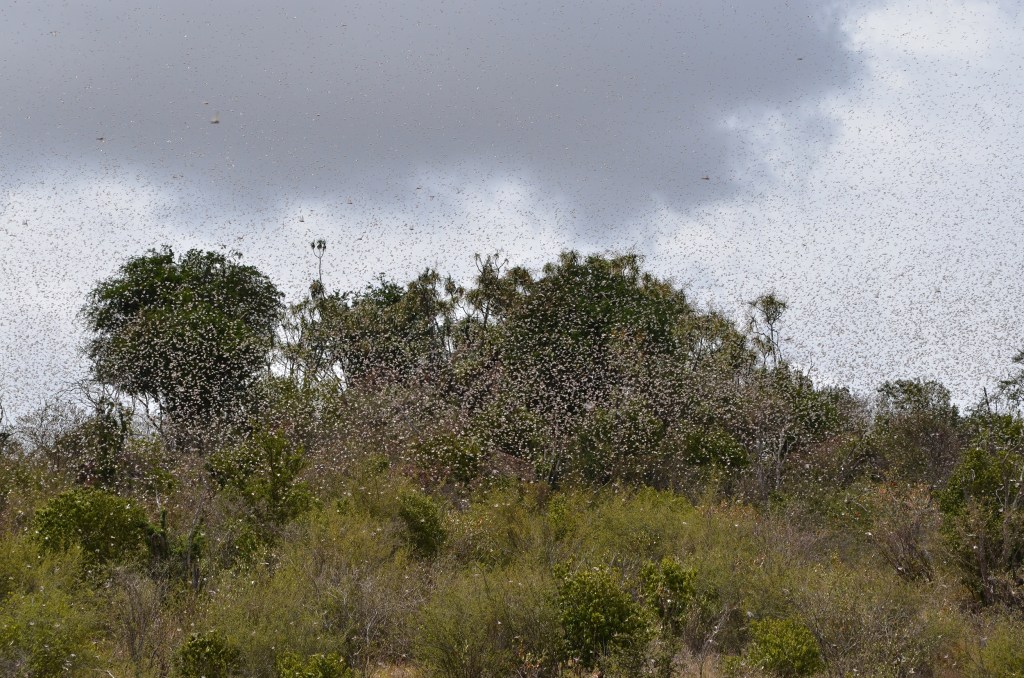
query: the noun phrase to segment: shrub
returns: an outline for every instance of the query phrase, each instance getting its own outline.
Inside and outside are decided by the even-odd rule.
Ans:
[[[527,409],[514,399],[506,396],[499,398],[475,417],[471,427],[476,435],[488,449],[529,461],[534,465],[535,476],[547,478],[552,469],[546,459],[550,452],[551,441],[542,418]]]
[[[882,486],[875,498],[875,520],[870,535],[880,554],[901,578],[911,581],[919,579],[932,580],[934,573],[934,566],[928,543],[929,537],[935,533],[937,513],[928,493],[921,489],[900,490],[897,486]]]
[[[269,562],[254,562],[241,577],[239,571],[216,572],[208,587],[217,592],[217,604],[209,608],[202,623],[237,641],[243,652],[240,673],[255,678],[276,677],[276,665],[284,650],[303,658],[332,653],[342,657],[355,670],[408,656],[410,620],[414,617],[428,579],[416,570],[421,564],[411,561],[398,521],[379,522],[365,515],[317,509],[296,521],[281,535]]]
[[[939,505],[943,515],[943,533],[961,571],[964,580],[983,604],[1004,603],[1024,608],[1024,593],[1018,581],[1024,561],[1024,485],[1019,481],[1024,472],[1024,422],[1016,418],[1000,415],[990,415],[981,425],[972,445],[953,472],[940,497]]]
[[[80,674],[96,663],[91,636],[96,630],[93,617],[90,611],[64,593],[54,590],[42,590],[28,595],[17,595],[4,601],[0,609],[0,674],[8,676],[27,676],[42,678]]]
[[[673,558],[665,557],[660,563],[648,562],[641,571],[641,590],[646,601],[666,624],[674,631],[680,629],[688,611],[696,601],[696,571],[692,568],[687,568]]]
[[[305,466],[305,456],[301,447],[293,446],[284,435],[258,432],[247,442],[215,453],[207,462],[207,471],[219,488],[233,490],[249,507],[259,521],[274,524],[282,524],[297,517],[312,506],[313,498],[306,485],[296,479]]]
[[[531,487],[500,488],[492,486],[489,491],[477,493],[473,498],[468,509],[457,513],[453,516],[449,551],[461,562],[475,562],[490,566],[508,566],[515,561],[543,555],[546,533],[544,516],[539,513],[537,504],[539,500]]]
[[[567,474],[589,483],[627,482],[652,485],[659,477],[665,465],[661,453],[661,444],[665,435],[664,425],[654,413],[649,403],[638,401],[625,403],[615,408],[597,407],[585,416],[568,447],[565,461]]]
[[[791,613],[810,629],[818,644],[822,659],[834,675],[876,675],[886,666],[887,675],[927,675],[933,671],[943,655],[948,654],[949,642],[958,632],[950,626],[956,620],[945,611],[934,609],[934,594],[926,584],[910,585],[885,570],[858,565],[853,567],[834,562],[828,567],[789,570],[777,585],[790,591]]]
[[[429,471],[438,480],[450,479],[459,482],[468,483],[475,479],[480,473],[483,457],[481,446],[475,439],[454,434],[448,434],[431,439],[419,444],[416,450],[416,458],[418,463]]]
[[[304,658],[293,653],[286,653],[277,660],[277,670],[280,678],[354,678],[354,673],[347,666],[343,658],[339,655],[334,653],[326,654],[317,654]]]
[[[592,668],[600,657],[614,651],[628,650],[642,645],[646,636],[647,624],[640,607],[631,596],[614,578],[611,570],[605,567],[598,567],[563,574],[558,583],[558,605],[569,658],[578,660],[587,668]]]
[[[35,516],[35,531],[45,550],[64,551],[76,545],[81,547],[87,559],[97,563],[124,562],[139,556],[143,551],[151,528],[142,509],[123,498],[97,489],[74,489],[54,497]]]
[[[810,676],[824,667],[817,641],[811,632],[802,622],[792,619],[766,619],[750,623],[752,642],[747,655],[748,663],[772,675],[787,677]]]
[[[240,667],[241,652],[233,645],[217,630],[204,633],[193,633],[178,650],[175,659],[176,667],[182,678],[230,678],[230,676],[237,675]]]
[[[731,470],[742,468],[749,464],[748,451],[733,436],[719,426],[706,431],[691,431],[674,435],[670,439],[680,446],[681,461],[690,466],[706,467],[711,466]]]
[[[479,676],[535,676],[552,674],[561,649],[558,612],[554,605],[554,586],[548,573],[539,570],[515,568],[488,573],[468,573],[457,575],[441,583],[419,616],[414,647],[417,659],[434,675],[455,678],[475,678]]]
[[[1024,678],[1024,628],[1024,624],[1017,623],[1004,623],[994,628],[988,636],[981,651],[981,668],[986,676],[1005,678]]]
[[[447,539],[447,532],[444,526],[443,513],[439,503],[428,496],[415,492],[406,492],[401,495],[398,514],[406,526],[408,540],[415,554],[421,557],[427,558],[434,557]]]

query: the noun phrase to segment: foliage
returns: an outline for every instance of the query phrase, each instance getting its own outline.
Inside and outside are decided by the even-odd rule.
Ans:
[[[438,502],[420,493],[408,492],[401,495],[398,515],[405,524],[408,540],[414,552],[420,557],[429,558],[436,555],[446,540],[448,535],[444,523],[443,511]]]
[[[1024,422],[1009,415],[990,415],[978,421],[978,429],[973,442],[954,471],[940,496],[940,508],[943,514],[945,536],[967,583],[983,603],[1005,603],[1024,609],[1024,592],[1017,580],[1024,564],[1024,441]]]
[[[476,278],[461,284],[430,269],[404,284],[381,277],[356,292],[327,291],[322,277],[279,318],[277,292],[263,275],[231,258],[194,251],[179,259],[168,250],[137,257],[95,289],[87,310],[95,375],[86,406],[62,397],[4,427],[0,468],[0,674],[9,675],[483,676],[654,675],[1018,675],[1024,544],[1024,422],[997,397],[962,415],[941,383],[919,380],[887,381],[870,400],[840,386],[822,386],[786,358],[785,302],[775,293],[751,303],[748,325],[696,306],[678,285],[645,271],[639,256],[563,254],[538,272],[515,267],[497,255],[478,257]],[[318,260],[327,245],[313,241]]]
[[[74,489],[56,496],[37,512],[34,521],[36,534],[45,550],[66,550],[74,546],[80,546],[89,561],[98,564],[124,562],[139,558],[144,553],[151,528],[141,507],[128,500],[98,489]]]
[[[88,609],[84,609],[82,604],[61,591],[41,590],[30,594],[19,594],[5,601],[0,608],[0,670],[4,675],[46,678],[70,675],[81,675],[97,663],[93,639],[96,635],[98,625]]]
[[[103,398],[95,407],[94,413],[72,429],[62,434],[54,443],[55,453],[68,459],[77,481],[82,484],[113,490],[123,481],[130,471],[125,454],[131,431],[131,413],[122,405]]]
[[[687,615],[698,601],[696,582],[697,573],[695,569],[686,567],[676,559],[665,557],[660,563],[648,562],[641,571],[641,590],[646,601],[673,632],[678,632],[686,620]]]
[[[930,537],[935,534],[938,513],[931,497],[921,487],[905,490],[897,485],[882,485],[873,499],[873,527],[869,534],[883,558],[890,564],[899,576],[911,581],[921,579],[931,580],[935,574],[935,566]]]
[[[817,641],[806,626],[798,620],[790,619],[766,619],[752,622],[750,626],[752,641],[747,656],[747,662],[773,675],[786,677],[809,676],[822,669],[823,665]]]
[[[558,579],[558,604],[568,657],[579,661],[587,668],[593,667],[600,657],[614,651],[635,649],[643,644],[647,629],[647,622],[639,605],[616,579],[612,570],[605,567],[594,567],[572,572],[564,572]]]
[[[945,481],[956,462],[961,443],[961,420],[956,406],[952,404],[949,391],[936,381],[908,380],[897,380],[884,383],[878,389],[874,426],[867,440],[874,462],[876,473],[891,481],[922,482],[937,486]]]
[[[277,669],[280,678],[353,678],[354,674],[346,665],[344,660],[339,654],[317,654],[304,658],[292,653],[286,653],[277,660]]]
[[[127,260],[116,275],[100,283],[92,291],[82,314],[92,335],[87,350],[96,379],[132,396],[153,400],[181,425],[198,426],[210,417],[223,417],[233,413],[267,360],[279,314],[280,294],[272,282],[255,268],[219,253],[191,250],[179,258],[169,247]]]
[[[482,573],[467,573],[447,579],[438,586],[419,617],[414,648],[432,675],[472,678],[478,676],[549,675],[553,673],[561,650],[559,620],[554,604],[553,582],[546,573],[530,568],[515,568]]]
[[[1024,624],[1015,620],[1008,620],[1003,623],[997,625],[988,633],[980,652],[979,667],[986,676],[1010,678],[1024,678],[1024,643],[1021,642],[1024,637]]]
[[[564,474],[581,478],[588,483],[603,484],[614,481],[637,483],[651,482],[657,473],[660,460],[656,454],[650,454],[648,450],[657,450],[664,436],[664,424],[642,403],[626,403],[620,408],[597,407],[583,416],[578,430],[568,447],[568,460],[563,464]]]
[[[228,678],[239,674],[241,652],[220,633],[215,630],[203,633],[193,633],[179,648],[175,657],[175,664],[181,678]]]
[[[297,479],[305,465],[305,455],[303,449],[292,444],[283,434],[259,431],[242,444],[224,449],[212,455],[206,463],[206,469],[219,488],[232,490],[251,508],[257,521],[273,524],[280,524],[293,519],[311,507],[312,497],[306,485]]]
[[[460,483],[470,483],[480,474],[483,460],[483,454],[480,444],[474,439],[465,435],[447,434],[424,441],[418,445],[415,454],[418,463],[432,472],[436,478],[449,478]]]

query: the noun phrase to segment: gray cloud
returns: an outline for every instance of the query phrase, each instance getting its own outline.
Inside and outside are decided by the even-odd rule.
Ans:
[[[417,174],[479,175],[528,181],[587,210],[586,228],[608,227],[653,204],[682,208],[733,195],[742,188],[734,170],[743,149],[723,120],[737,111],[773,109],[798,115],[799,105],[849,84],[859,71],[837,17],[818,0],[695,1],[666,3],[566,2],[337,2],[252,3],[230,0],[211,3],[188,0],[174,3],[15,3],[0,11],[0,61],[6,78],[0,113],[8,178],[31,167],[93,163],[109,167],[138,167],[170,177],[183,174],[203,192],[221,191],[247,202],[295,196],[359,195],[385,205],[404,201]],[[795,121],[821,139],[832,133],[826,119]]]

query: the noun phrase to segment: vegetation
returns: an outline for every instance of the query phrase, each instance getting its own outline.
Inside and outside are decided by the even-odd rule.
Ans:
[[[644,271],[640,257],[563,255],[534,273],[495,256],[478,257],[475,280],[460,282],[428,270],[404,286],[381,277],[360,291],[330,293],[318,278],[306,298],[284,307],[271,280],[234,258],[195,250],[179,258],[166,248],[130,260],[85,300],[93,378],[77,401],[58,399],[14,422],[0,421],[0,674],[18,676],[68,675],[333,677],[386,676],[1024,676],[1024,421],[1020,410],[1021,375],[963,412],[938,382],[900,378],[881,385],[871,398],[817,383],[790,361],[783,340],[787,305],[776,293],[754,299],[742,321],[702,309],[679,288]]]

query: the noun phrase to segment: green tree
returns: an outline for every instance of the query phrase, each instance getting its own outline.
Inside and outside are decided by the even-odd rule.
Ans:
[[[86,348],[96,380],[113,386],[128,395],[154,403],[179,431],[209,420],[226,421],[237,412],[258,375],[264,370],[279,317],[281,295],[272,282],[254,267],[241,264],[236,256],[192,250],[177,259],[169,246],[126,261],[117,274],[95,286],[82,313],[92,336]]]
[[[937,487],[944,482],[957,462],[963,445],[959,411],[952,403],[949,391],[939,382],[919,380],[891,380],[879,387],[875,410],[874,424],[867,441],[875,466],[875,472],[887,479],[926,483]]]
[[[943,532],[965,580],[984,604],[1003,602],[1024,610],[1024,588],[1021,577],[1024,572],[1024,421],[1012,414],[976,413],[967,423],[975,431],[971,444],[939,495],[939,503],[943,516]]]

